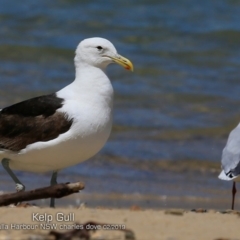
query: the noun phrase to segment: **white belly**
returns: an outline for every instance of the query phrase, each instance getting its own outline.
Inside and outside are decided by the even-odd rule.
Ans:
[[[67,139],[56,145],[52,144],[48,145],[50,142],[54,143],[54,141],[51,141],[43,143],[41,148],[37,148],[33,147],[31,149],[27,149],[21,153],[17,154],[9,154],[4,156],[10,159],[10,168],[20,170],[34,172],[44,172],[58,170],[80,163],[88,159],[93,156],[103,147],[106,142],[108,138],[110,133],[111,127],[109,127],[102,132],[98,132],[89,136],[82,138],[79,136],[75,138],[71,139]]]
[[[96,154],[105,144],[110,134],[112,125],[112,117],[110,111],[106,114],[96,114],[96,118],[92,116],[79,119],[74,123],[69,131],[58,136],[58,138],[45,142],[39,142],[28,145],[27,147],[18,153],[8,152],[3,152],[1,156],[10,159],[10,168],[24,171],[37,172],[44,172],[62,169],[83,162]]]

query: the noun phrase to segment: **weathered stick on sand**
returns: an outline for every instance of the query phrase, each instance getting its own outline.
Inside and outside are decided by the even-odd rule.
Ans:
[[[7,194],[0,195],[0,206],[5,206],[11,204],[13,204],[24,201],[28,201],[40,199],[51,198],[59,198],[67,196],[71,194],[76,193],[83,189],[84,189],[84,183],[78,182],[74,183],[64,183],[58,184],[51,186],[32,190],[23,192],[19,192],[15,193]]]

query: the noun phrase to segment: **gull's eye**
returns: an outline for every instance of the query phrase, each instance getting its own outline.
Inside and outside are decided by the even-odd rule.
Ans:
[[[104,49],[100,46],[95,47],[99,50],[100,50]]]

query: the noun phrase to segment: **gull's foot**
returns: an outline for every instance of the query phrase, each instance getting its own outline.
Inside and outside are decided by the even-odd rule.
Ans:
[[[17,192],[21,192],[25,190],[25,186],[23,184],[17,183],[16,184],[15,188]]]

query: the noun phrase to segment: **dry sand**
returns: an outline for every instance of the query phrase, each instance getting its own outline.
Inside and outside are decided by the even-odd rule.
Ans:
[[[230,212],[223,213],[212,210],[205,212],[199,212],[185,211],[180,209],[176,210],[147,210],[134,207],[131,209],[118,209],[70,208],[56,208],[56,209],[32,207],[22,208],[12,207],[2,207],[0,210],[0,222],[1,224],[0,239],[28,239],[29,236],[35,237],[35,239],[55,239],[47,237],[49,230],[43,230],[40,226],[48,221],[49,226],[55,226],[52,224],[57,223],[58,232],[63,225],[70,227],[77,222],[82,224],[91,220],[101,223],[115,224],[119,224],[118,227],[125,226],[133,231],[135,235],[135,239],[142,240],[208,240],[224,239],[233,240],[240,239],[240,232],[239,228],[240,222],[239,212]],[[113,239],[115,231],[111,230],[102,231],[102,239]],[[28,228],[32,227],[37,228],[34,230],[14,230],[14,228],[22,227],[15,224],[24,224]],[[123,235],[115,235],[115,239],[124,239]],[[61,221],[63,216],[70,221]],[[39,233],[42,237],[36,238]],[[9,230],[2,230],[7,227]]]

